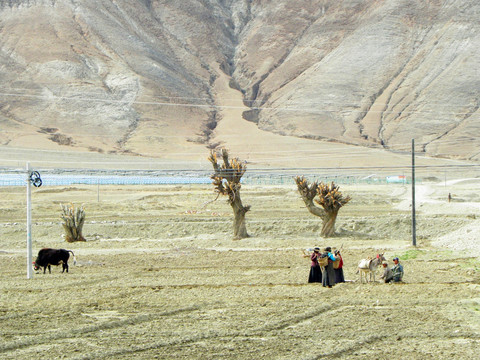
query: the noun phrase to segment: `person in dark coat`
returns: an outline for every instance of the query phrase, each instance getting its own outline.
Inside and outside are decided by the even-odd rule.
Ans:
[[[311,261],[311,266],[308,281],[308,283],[321,283],[322,281],[322,274],[321,269],[318,262],[318,258],[321,256],[320,252],[320,248],[316,247],[310,257]]]
[[[402,282],[403,278],[404,272],[403,266],[399,263],[399,258],[397,257],[396,256],[393,260],[394,264],[395,264],[392,268],[393,277],[392,280],[394,282]]]
[[[345,282],[343,270],[343,259],[339,250],[336,250],[335,252],[335,256],[339,261],[338,267],[335,270],[334,268],[335,276],[335,283],[343,283]]]
[[[328,257],[328,264],[324,269],[322,273],[322,283],[324,287],[328,287],[330,288],[334,286],[335,284],[335,274],[333,266],[333,263],[336,259],[334,255],[332,253],[331,247],[326,247],[325,249],[325,253],[322,255]]]

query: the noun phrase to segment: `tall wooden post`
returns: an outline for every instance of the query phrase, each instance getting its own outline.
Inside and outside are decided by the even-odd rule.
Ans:
[[[416,247],[416,223],[415,204],[415,166],[414,145],[414,139],[412,139],[412,245]]]

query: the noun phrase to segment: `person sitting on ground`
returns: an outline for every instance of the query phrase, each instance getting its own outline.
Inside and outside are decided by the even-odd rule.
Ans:
[[[393,260],[394,264],[395,264],[393,268],[392,269],[393,276],[392,281],[395,282],[401,282],[403,279],[404,271],[403,266],[399,263],[399,259],[400,258],[396,257]]]
[[[387,283],[391,282],[393,278],[393,273],[391,268],[389,268],[388,263],[389,262],[384,261],[382,264],[384,271],[381,277],[379,278],[384,279],[384,282]]]

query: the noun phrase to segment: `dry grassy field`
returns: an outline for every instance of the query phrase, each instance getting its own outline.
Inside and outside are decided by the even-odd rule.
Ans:
[[[411,211],[409,205],[409,187],[401,185],[342,185],[341,190],[352,197],[352,201],[341,210],[337,222],[337,236],[329,239],[319,238],[321,221],[308,213],[292,182],[291,186],[243,186],[242,200],[253,208],[247,215],[247,228],[251,236],[242,240],[232,240],[232,212],[225,199],[216,199],[211,186],[101,186],[42,187],[32,192],[33,220],[32,232],[34,256],[43,247],[66,248],[74,251],[78,264],[70,263],[70,273],[61,273],[61,267],[52,267],[52,274],[37,274],[27,280],[25,187],[0,187],[0,324],[0,359],[62,358],[71,359],[344,359],[469,359],[477,357],[480,343],[480,269],[478,235],[479,186],[475,184],[445,186],[424,184],[418,190],[417,229],[417,247],[411,245]],[[329,289],[316,284],[307,284],[309,260],[302,257],[303,250],[314,246],[343,248],[346,282]],[[391,264],[393,256],[399,256],[405,268],[404,284],[360,283],[355,267],[360,259],[383,252]],[[88,242],[68,243],[62,240],[61,206],[65,203],[84,205],[87,217],[83,232]],[[454,194],[452,203],[447,202],[448,191]]]

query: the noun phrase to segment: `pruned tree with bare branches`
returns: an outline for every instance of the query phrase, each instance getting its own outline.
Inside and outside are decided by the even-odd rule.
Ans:
[[[333,181],[330,185],[322,183],[314,182],[309,184],[307,179],[302,176],[296,176],[295,180],[299,192],[306,206],[310,213],[321,218],[323,223],[321,232],[321,236],[326,237],[330,237],[334,235],[335,231],[335,223],[339,210],[351,200],[350,196],[344,196],[339,190],[339,186],[334,184]],[[315,201],[320,207],[315,205],[314,202]],[[318,196],[318,200],[314,198]]]
[[[232,208],[234,213],[234,239],[241,239],[249,236],[246,229],[245,217],[246,213],[250,210],[250,206],[243,206],[240,194],[241,184],[240,182],[242,177],[246,171],[246,166],[245,162],[241,161],[237,158],[229,159],[229,155],[227,149],[222,149],[219,155],[216,150],[211,150],[209,160],[213,166],[214,172],[211,177],[216,192],[220,195],[228,195],[228,201]],[[224,164],[219,164],[218,159],[220,154]]]
[[[62,225],[64,229],[65,233],[65,239],[67,242],[86,241],[82,234],[82,229],[84,224],[85,218],[85,212],[83,206],[75,208],[76,207],[72,204],[67,205],[61,204],[63,214],[61,216],[64,222]]]

